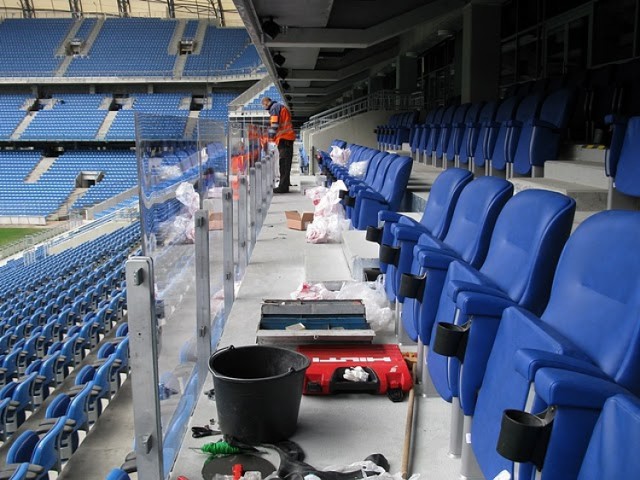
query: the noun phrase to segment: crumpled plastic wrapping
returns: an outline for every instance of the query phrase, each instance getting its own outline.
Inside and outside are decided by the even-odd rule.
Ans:
[[[369,378],[369,373],[362,368],[364,367],[358,366],[353,367],[345,369],[343,376],[344,379],[351,382],[367,382]]]
[[[368,460],[357,462],[348,465],[334,465],[323,468],[323,471],[332,472],[350,473],[360,471],[362,474],[362,478],[366,478],[368,480],[402,480],[402,476],[401,473],[392,474],[388,472],[383,468]],[[421,474],[414,474],[407,480],[418,480]],[[375,471],[375,476],[370,474]]]
[[[168,166],[161,166],[159,170],[159,174],[160,178],[164,180],[169,179],[174,179],[180,177],[183,173],[179,165],[170,165]]]
[[[374,282],[345,282],[339,291],[335,292],[327,289],[322,283],[312,284],[305,282],[300,285],[297,290],[290,294],[292,299],[309,300],[334,299],[348,300],[357,299],[362,300],[365,306],[365,310],[366,320],[374,331],[380,331],[385,329],[392,323],[394,312],[391,308],[384,289],[383,278],[383,274]]]
[[[334,299],[336,298],[336,292],[330,291],[322,284],[311,284],[307,282],[303,282],[298,288],[298,289],[290,294],[292,299],[307,300]]]
[[[348,172],[351,177],[360,178],[364,178],[365,174],[366,174],[367,168],[369,161],[361,161],[355,162],[350,164]]]
[[[365,305],[366,319],[374,331],[378,331],[386,329],[391,323],[394,316],[394,312],[391,308],[385,292],[383,283],[384,275],[380,275],[375,282],[345,282],[342,286],[336,297],[338,299],[361,299]]]
[[[343,149],[336,146],[332,146],[329,155],[332,161],[340,165],[347,165],[351,153],[350,149]]]
[[[308,189],[304,192],[306,197],[312,200],[314,206],[316,206],[320,201],[327,193],[329,189],[323,186],[318,186],[313,188]]]
[[[344,208],[340,202],[339,191],[347,189],[343,181],[340,180],[333,183],[329,189],[324,191],[323,196],[321,187],[310,194],[320,198],[317,202],[314,200],[314,221],[307,226],[306,239],[308,243],[319,243],[340,242],[342,237],[342,231],[350,229],[350,221],[345,218]]]
[[[195,190],[192,184],[188,182],[182,182],[176,190],[176,198],[184,207],[181,213],[172,220],[169,220],[162,225],[161,230],[165,243],[175,244],[178,243],[193,243],[195,238],[195,228],[193,216],[199,207],[199,195]]]

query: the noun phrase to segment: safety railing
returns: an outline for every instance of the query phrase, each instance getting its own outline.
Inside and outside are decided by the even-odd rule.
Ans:
[[[163,479],[168,477],[189,419],[208,373],[208,360],[220,337],[235,297],[236,288],[243,276],[271,199],[274,180],[274,156],[267,144],[266,129],[260,125],[230,122],[226,131],[223,123],[199,119],[193,136],[176,140],[158,138],[152,126],[169,122],[171,118],[137,114],[136,119],[136,142],[139,170],[139,189],[143,256],[130,258],[126,265],[128,315],[132,377],[137,380],[132,384],[137,476],[140,480]]]
[[[409,94],[401,94],[394,91],[384,90],[351,101],[332,108],[310,117],[309,121],[303,125],[303,129],[318,129],[330,123],[348,118],[365,112],[377,110],[410,110],[421,109],[424,103],[422,92],[417,92]]]

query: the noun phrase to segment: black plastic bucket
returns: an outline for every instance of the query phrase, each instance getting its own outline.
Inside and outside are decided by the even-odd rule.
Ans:
[[[252,345],[254,346],[230,347],[216,351],[210,358],[209,367],[213,375],[215,395],[219,427],[223,433],[249,443],[271,443],[289,438],[296,430],[305,374],[310,362],[306,356],[291,350],[272,346]]]

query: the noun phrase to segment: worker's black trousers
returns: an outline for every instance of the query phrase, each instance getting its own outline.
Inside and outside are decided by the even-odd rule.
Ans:
[[[294,141],[290,140],[280,139],[278,144],[279,162],[279,173],[280,177],[278,187],[281,190],[288,190],[291,184],[290,181],[290,175],[292,166],[293,148]]]

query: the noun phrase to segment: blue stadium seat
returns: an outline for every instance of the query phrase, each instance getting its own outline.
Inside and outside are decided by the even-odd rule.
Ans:
[[[453,260],[461,260],[477,269],[485,259],[494,226],[505,204],[513,196],[513,185],[508,181],[492,177],[482,177],[465,186],[456,205],[447,235],[441,240],[429,234],[423,233],[415,244],[411,242],[405,247],[402,241],[398,242],[400,249],[396,277],[385,276],[385,288],[388,295],[397,295],[399,301],[403,302],[402,320],[405,330],[414,341],[418,339],[418,333],[422,343],[428,345],[436,310],[429,306],[436,304],[440,298],[448,266]],[[403,297],[402,281],[407,287],[409,278],[402,279],[403,274],[413,274],[412,288],[418,291],[410,298]],[[426,305],[425,314],[422,314],[422,305]],[[399,230],[396,235],[401,239],[402,235]]]
[[[582,223],[568,241],[559,261],[548,305],[540,317],[520,308],[510,308],[504,312],[488,362],[482,387],[462,396],[465,414],[473,416],[473,448],[483,472],[489,478],[503,470],[512,471],[513,463],[494,452],[504,409],[525,410],[537,414],[551,406],[555,414],[542,470],[542,479],[577,478],[581,460],[600,411],[606,399],[615,394],[629,392],[637,395],[640,391],[640,331],[637,313],[640,303],[639,275],[640,255],[635,238],[640,226],[640,213],[624,211],[606,211],[592,216]],[[524,475],[534,467],[529,463],[521,463],[519,472]],[[535,392],[531,401],[527,402],[529,392]],[[465,361],[464,373],[470,368]]]
[[[606,175],[611,178],[616,191],[634,197],[640,197],[640,163],[637,158],[640,151],[640,117],[633,117],[628,119],[618,116],[611,115],[607,117],[607,122],[613,126],[612,142],[606,159],[605,166]]]

